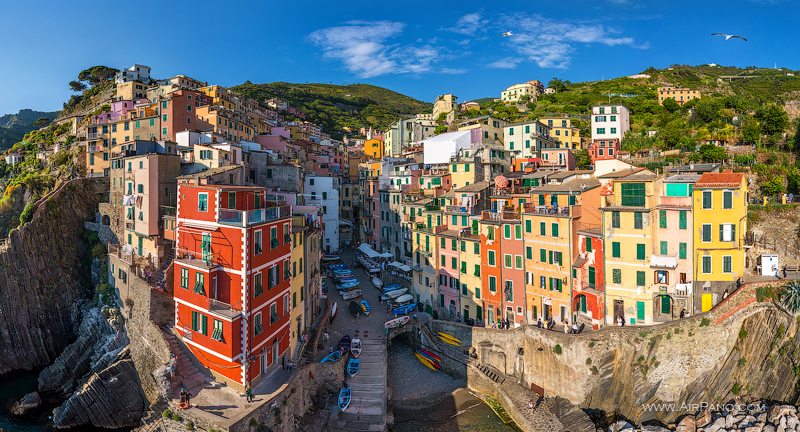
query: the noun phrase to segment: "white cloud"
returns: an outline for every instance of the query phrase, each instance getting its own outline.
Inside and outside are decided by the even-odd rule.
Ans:
[[[518,58],[512,57],[504,57],[506,58],[499,59],[495,61],[488,64],[487,67],[495,69],[515,69],[522,60]]]
[[[472,36],[484,29],[487,21],[483,19],[480,13],[469,13],[459,18],[453,27],[451,27],[447,30],[463,35]]]
[[[308,37],[311,42],[322,48],[325,57],[341,61],[347,69],[363,79],[388,74],[422,73],[431,71],[435,62],[440,58],[439,49],[429,44],[407,45],[389,43],[392,39],[401,35],[405,27],[403,23],[387,21],[368,22],[360,21],[350,21],[344,25],[325,28],[312,32]]]
[[[620,35],[615,31],[597,23],[586,22],[560,21],[543,17],[537,14],[521,18],[518,16],[505,18],[506,24],[510,29],[513,24],[514,36],[506,38],[512,49],[525,59],[535,62],[541,68],[567,68],[578,44],[597,44],[609,46],[626,46],[638,48],[647,48],[647,44],[637,44],[634,38]],[[500,64],[506,64],[499,60]]]

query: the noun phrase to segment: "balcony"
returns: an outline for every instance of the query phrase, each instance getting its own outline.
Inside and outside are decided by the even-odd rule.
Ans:
[[[516,194],[528,194],[533,187],[527,186],[510,186],[512,187],[500,188],[496,187],[492,189],[492,196],[508,196]]]
[[[219,266],[218,262],[219,258],[219,254],[214,252],[206,253],[188,250],[186,249],[178,249],[176,252],[175,262],[179,264],[184,264],[188,266],[196,267],[204,269],[205,271],[209,271]]]
[[[219,209],[219,223],[222,224],[240,227],[256,225],[285,218],[291,217],[291,206],[287,205],[280,206],[251,210],[245,210],[223,209]]]
[[[670,207],[678,207],[691,208],[692,204],[692,196],[685,197],[665,196],[661,196],[659,199],[659,206]]]
[[[425,211],[437,211],[441,210],[441,206],[434,204],[426,204],[425,207]]]
[[[546,216],[570,218],[575,218],[580,217],[582,213],[580,205],[575,205],[559,208],[559,207],[535,205],[531,203],[525,203],[523,209],[524,213]]]
[[[515,212],[507,211],[496,212],[490,211],[483,211],[481,214],[481,220],[486,221],[498,222],[505,221],[516,221],[520,220],[520,214]]]
[[[480,236],[472,232],[472,228],[462,228],[459,233],[459,236],[463,238],[468,238],[478,240],[480,240]]]
[[[468,207],[453,205],[445,206],[445,212],[448,213],[463,215],[478,215],[477,207]]]
[[[90,140],[96,140],[100,138],[101,134],[100,134],[97,132],[90,132],[88,133],[87,134],[87,139]]]
[[[210,312],[227,318],[231,320],[241,315],[242,311],[233,307],[229,304],[214,299],[208,298],[207,308]]]

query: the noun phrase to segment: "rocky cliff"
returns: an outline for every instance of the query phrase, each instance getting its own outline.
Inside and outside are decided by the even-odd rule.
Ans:
[[[13,232],[0,248],[0,374],[17,369],[32,369],[50,364],[76,336],[77,325],[80,321],[80,306],[92,293],[87,268],[89,251],[84,236],[83,221],[92,219],[108,185],[107,179],[76,179],[63,185],[37,208],[31,221]]]
[[[636,422],[655,420],[667,423],[686,413],[683,404],[723,403],[737,396],[747,396],[796,403],[800,397],[800,320],[770,302],[757,302],[754,286],[745,286],[710,313],[669,324],[642,328],[606,328],[597,332],[572,335],[530,327],[507,330],[475,328],[440,322],[433,323],[434,329],[450,332],[474,347],[479,361],[515,378],[526,387],[540,386],[546,394],[561,396],[584,408],[602,410],[609,414],[616,413]],[[651,404],[673,404],[657,408]]]

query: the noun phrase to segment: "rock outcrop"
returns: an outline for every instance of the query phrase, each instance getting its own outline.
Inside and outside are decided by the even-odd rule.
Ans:
[[[92,219],[108,185],[108,179],[76,179],[66,183],[40,204],[31,221],[13,232],[0,248],[0,374],[19,369],[28,370],[48,365],[75,339],[75,330],[81,319],[80,311],[84,300],[90,297],[92,292],[87,270],[89,251],[84,236],[84,221]]]
[[[750,401],[732,400],[727,403],[711,409],[683,416],[679,422],[673,427],[649,426],[637,427],[621,420],[608,428],[608,432],[629,432],[642,431],[665,432],[673,430],[680,432],[698,432],[702,431],[715,432],[791,432],[800,431],[800,419],[798,415],[798,408],[792,405],[778,404],[771,405],[763,400]]]
[[[42,402],[41,398],[37,392],[31,392],[22,397],[19,401],[15,402],[11,408],[11,413],[19,416],[24,415],[40,406]]]
[[[53,411],[53,421],[56,428],[62,429],[90,425],[97,427],[113,429],[117,428],[132,427],[139,425],[147,406],[146,398],[141,389],[141,383],[127,348],[117,353],[112,362],[105,368],[91,375],[85,384],[63,404]]]

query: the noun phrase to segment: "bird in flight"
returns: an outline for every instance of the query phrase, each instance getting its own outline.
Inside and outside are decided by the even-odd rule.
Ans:
[[[715,36],[719,36],[724,37],[726,41],[729,40],[733,38],[740,39],[744,41],[748,41],[749,40],[739,35],[735,35],[723,33],[713,33],[710,35]]]
[[[513,35],[514,34],[510,31],[507,31],[500,34],[503,37],[509,37]]]

